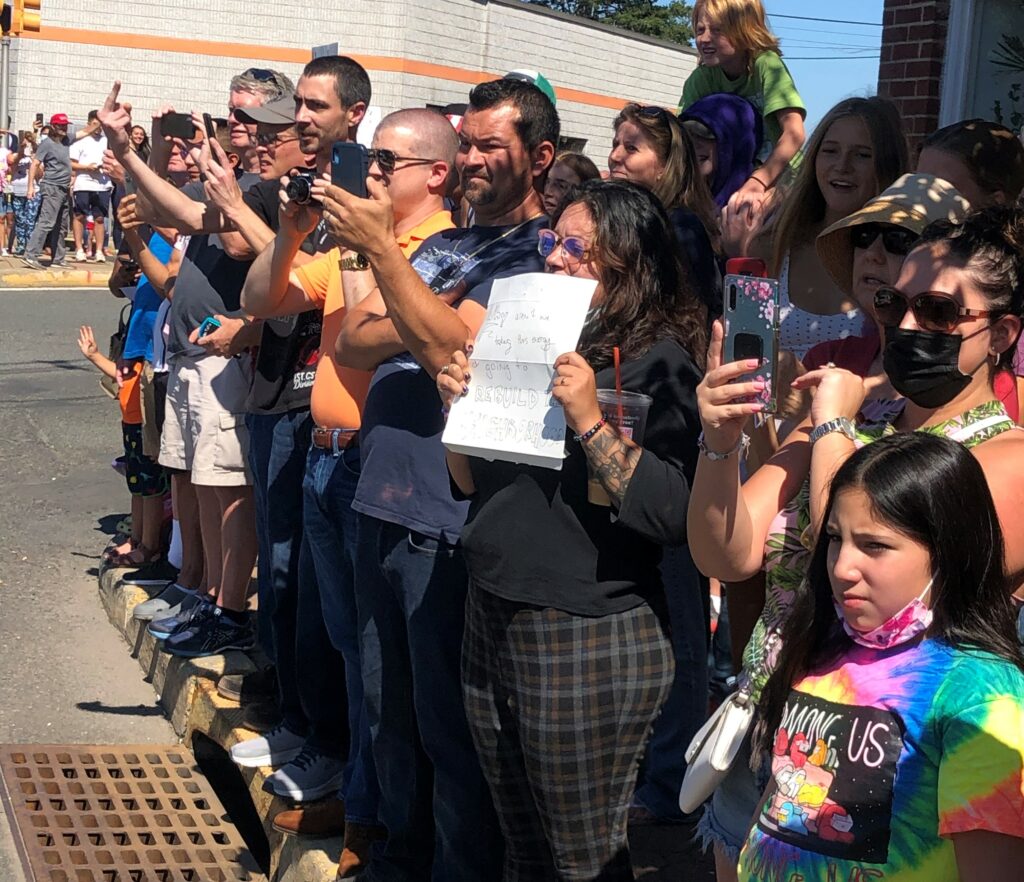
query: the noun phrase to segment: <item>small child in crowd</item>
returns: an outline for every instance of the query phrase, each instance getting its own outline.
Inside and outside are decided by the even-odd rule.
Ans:
[[[805,106],[781,55],[778,38],[767,27],[762,0],[697,0],[693,9],[693,26],[700,64],[687,79],[680,102],[683,111],[704,97],[717,93],[731,93],[749,100],[762,115],[764,122],[764,141],[759,152],[762,165],[751,173],[743,185],[733,196],[733,204],[738,208],[745,204],[753,208],[762,203],[805,141]]]

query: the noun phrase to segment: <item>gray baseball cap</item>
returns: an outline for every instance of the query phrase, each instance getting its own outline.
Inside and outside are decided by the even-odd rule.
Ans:
[[[244,123],[251,123],[274,126],[289,126],[294,125],[295,119],[294,93],[289,92],[279,98],[261,106],[256,106],[237,108],[234,112],[237,119]]]

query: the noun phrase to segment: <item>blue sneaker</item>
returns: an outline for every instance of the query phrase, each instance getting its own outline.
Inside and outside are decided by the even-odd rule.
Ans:
[[[195,658],[221,654],[229,650],[248,650],[255,644],[255,637],[247,615],[244,624],[238,624],[219,607],[214,606],[204,614],[195,616],[189,624],[167,637],[161,648],[173,656],[185,658]]]
[[[182,628],[187,626],[196,618],[204,615],[216,605],[206,594],[201,596],[197,593],[184,598],[181,602],[167,610],[165,614],[151,621],[147,629],[148,633],[158,639],[165,639]]]

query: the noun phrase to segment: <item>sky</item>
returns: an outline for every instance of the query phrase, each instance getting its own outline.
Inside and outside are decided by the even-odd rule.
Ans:
[[[763,0],[772,30],[780,39],[785,60],[808,110],[806,125],[808,135],[831,106],[846,97],[872,95],[876,92],[884,0],[846,0],[842,3],[813,3],[806,0]],[[877,26],[840,23],[837,19],[856,22],[871,22]],[[784,15],[816,19],[812,21],[778,17]]]

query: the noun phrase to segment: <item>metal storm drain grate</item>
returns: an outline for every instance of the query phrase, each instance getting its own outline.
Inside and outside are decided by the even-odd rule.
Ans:
[[[176,746],[1,745],[0,756],[4,801],[23,860],[37,882],[256,882],[265,878],[188,751]]]

